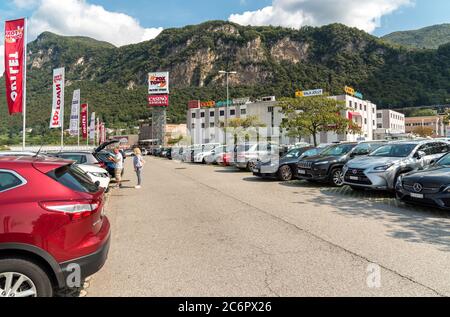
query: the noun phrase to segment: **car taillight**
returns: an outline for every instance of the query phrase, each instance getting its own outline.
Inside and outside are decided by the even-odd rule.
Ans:
[[[100,206],[100,202],[96,201],[80,200],[82,201],[54,201],[40,202],[40,206],[44,209],[48,211],[55,212],[60,212],[68,215],[71,221],[75,221],[87,218],[96,212],[97,212]]]

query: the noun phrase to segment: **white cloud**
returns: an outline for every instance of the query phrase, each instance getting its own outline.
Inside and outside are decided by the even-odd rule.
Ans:
[[[229,17],[230,21],[244,25],[255,25],[259,26],[266,25],[282,26],[286,27],[299,28],[306,25],[315,26],[319,26],[338,22],[370,32],[373,32],[379,25],[379,21],[382,16],[389,14],[406,5],[412,5],[414,0],[306,0],[273,0],[272,5],[256,11],[250,11],[239,14],[234,14]]]
[[[20,9],[28,9],[35,6],[39,3],[39,0],[14,0],[13,2],[16,7]]]
[[[79,35],[91,37],[100,40],[109,42],[118,46],[137,43],[155,38],[162,30],[162,28],[145,28],[141,26],[137,20],[132,17],[122,13],[107,11],[101,6],[91,4],[84,0],[41,0],[39,6],[32,16],[29,25],[30,38],[32,39],[44,31],[49,31],[63,35]]]

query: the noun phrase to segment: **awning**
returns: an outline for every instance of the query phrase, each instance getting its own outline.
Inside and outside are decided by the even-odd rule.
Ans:
[[[362,115],[358,112],[348,112],[348,119],[351,120],[355,117],[362,117]]]

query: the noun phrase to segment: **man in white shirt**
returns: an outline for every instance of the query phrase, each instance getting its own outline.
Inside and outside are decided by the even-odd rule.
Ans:
[[[121,181],[122,181],[123,161],[123,157],[121,153],[119,148],[115,148],[114,151],[114,156],[112,159],[115,164],[114,165],[115,179],[118,187],[122,187]]]

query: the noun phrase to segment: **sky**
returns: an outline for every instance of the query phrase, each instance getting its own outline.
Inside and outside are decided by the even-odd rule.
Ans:
[[[109,42],[118,46],[136,43],[155,38],[163,29],[201,23],[210,20],[227,20],[244,25],[274,25],[295,28],[299,28],[305,25],[319,26],[337,22],[361,29],[377,36],[381,36],[395,31],[416,29],[435,24],[450,23],[450,0],[444,0],[131,0],[9,0],[0,2],[0,17],[3,21],[20,17],[29,17],[29,41],[34,40],[41,32],[48,31],[63,35],[82,35]],[[3,46],[0,44],[0,73],[3,74]],[[0,35],[0,42],[3,43],[3,35]]]

